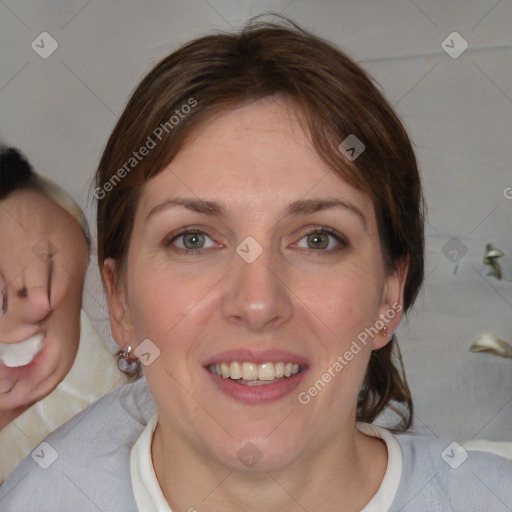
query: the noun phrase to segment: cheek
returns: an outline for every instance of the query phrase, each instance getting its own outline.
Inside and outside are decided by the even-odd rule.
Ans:
[[[58,362],[58,366],[55,377],[60,378],[66,375],[71,368],[77,353],[80,337],[80,318],[84,288],[83,288],[87,266],[87,252],[85,240],[80,232],[80,237],[70,235],[66,243],[62,242],[56,255],[53,270],[51,294],[51,303],[53,310],[51,321],[52,342],[56,345],[55,357]]]
[[[332,338],[341,346],[367,327],[373,324],[378,317],[378,313],[381,301],[382,287],[375,275],[375,271],[372,267],[361,262],[353,262],[316,276],[314,280],[309,279],[305,280],[303,275],[296,278],[301,283],[296,287],[297,295],[319,322],[319,326],[323,325],[322,331],[331,334],[328,338]]]
[[[54,263],[52,272],[51,291],[51,300],[53,308],[75,308],[81,306],[85,277],[88,263],[87,248],[85,240],[83,237],[70,236],[68,240],[58,239],[58,250],[54,258]]]
[[[197,317],[203,306],[202,301],[208,288],[209,283],[205,277],[180,276],[178,272],[160,270],[156,268],[146,267],[135,273],[132,289],[132,296],[129,298],[135,332],[138,341],[149,337],[156,345],[165,350],[171,341],[174,347],[182,337],[176,334],[181,333],[190,338],[195,332],[195,326],[201,323]]]
[[[66,299],[59,308],[55,310],[48,332],[52,346],[52,362],[49,366],[56,365],[53,371],[52,379],[58,380],[62,380],[72,368],[78,351],[79,346],[81,329],[80,314],[80,303],[73,303]],[[87,343],[87,340],[82,340],[83,343]]]

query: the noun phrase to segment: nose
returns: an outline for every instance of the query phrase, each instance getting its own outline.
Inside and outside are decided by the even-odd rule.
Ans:
[[[24,338],[26,332],[45,317],[51,310],[51,294],[52,262],[44,262],[36,259],[31,262],[9,282],[4,275],[3,294],[6,308],[0,316],[0,342],[17,341]]]
[[[284,282],[275,261],[273,265],[270,249],[265,251],[252,262],[248,263],[236,253],[232,271],[227,274],[227,289],[222,304],[223,315],[228,321],[244,326],[253,331],[263,331],[276,328],[285,323],[293,316],[293,305],[290,297],[291,293]]]

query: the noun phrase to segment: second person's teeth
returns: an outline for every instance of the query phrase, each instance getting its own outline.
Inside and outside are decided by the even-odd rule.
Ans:
[[[6,367],[18,367],[28,365],[42,349],[43,346],[44,334],[40,332],[26,340],[8,344],[0,343],[0,359]]]

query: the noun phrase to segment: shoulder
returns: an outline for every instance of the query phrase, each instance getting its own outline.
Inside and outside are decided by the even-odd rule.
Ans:
[[[438,437],[419,434],[405,433],[394,435],[401,448],[403,464],[400,485],[391,510],[412,511],[417,512],[430,510],[449,511],[455,510],[478,511],[486,510],[501,511],[510,511],[512,507],[512,462],[506,458],[495,454],[482,451],[466,450],[461,444]]]
[[[129,461],[131,449],[148,421],[155,412],[156,408],[144,377],[133,383],[123,385],[92,404],[49,435],[17,467],[0,488],[0,509],[6,512],[24,510],[36,511],[57,510],[91,511],[106,510],[129,512],[136,509],[131,488]]]

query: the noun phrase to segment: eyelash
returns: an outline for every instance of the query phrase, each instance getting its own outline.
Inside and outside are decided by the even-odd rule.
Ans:
[[[319,256],[329,255],[348,247],[349,244],[347,240],[335,230],[326,226],[321,226],[323,227],[315,228],[303,234],[300,240],[315,233],[327,234],[336,239],[340,246],[334,249],[323,250],[311,249],[305,249]],[[173,248],[172,250],[185,255],[201,255],[205,249],[186,249],[171,247],[174,241],[187,234],[202,234],[210,236],[208,233],[200,229],[188,228],[173,235],[164,242],[165,247]]]

